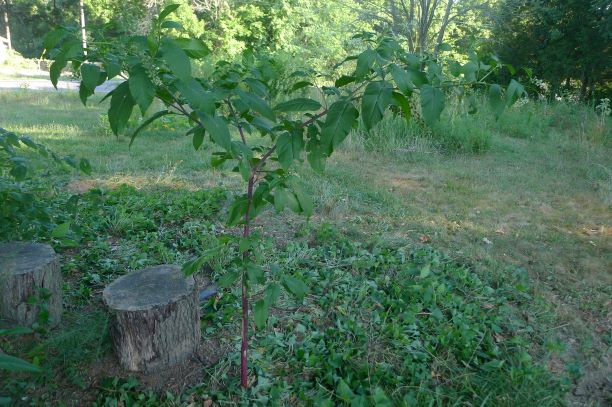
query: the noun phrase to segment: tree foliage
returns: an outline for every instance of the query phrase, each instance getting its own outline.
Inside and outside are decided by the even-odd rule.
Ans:
[[[253,310],[257,327],[262,327],[280,288],[274,283],[268,283],[257,252],[257,236],[252,234],[252,222],[268,205],[279,211],[286,209],[308,216],[313,214],[313,201],[292,170],[293,166],[305,159],[317,172],[323,170],[326,161],[360,121],[367,130],[376,126],[390,108],[403,113],[407,120],[411,120],[408,100],[414,96],[419,98],[425,121],[430,124],[436,122],[444,108],[447,89],[487,88],[483,78],[503,65],[493,59],[485,63],[474,56],[468,63],[455,65],[452,74],[444,74],[445,65],[427,56],[406,52],[395,39],[366,33],[353,37],[367,45],[361,53],[347,57],[342,63],[351,74],[338,78],[334,84],[319,85],[317,72],[311,69],[282,72],[271,57],[255,55],[251,49],[246,49],[239,61],[217,61],[210,75],[199,76],[192,66],[192,61],[202,61],[210,53],[204,41],[190,36],[172,17],[179,5],[169,5],[159,13],[148,36],[137,35],[123,38],[110,44],[91,42],[85,57],[77,33],[61,28],[47,35],[48,56],[54,59],[50,79],[56,84],[61,69],[69,63],[81,74],[81,97],[84,103],[99,84],[116,76],[126,79],[104,98],[110,98],[108,116],[111,128],[116,135],[129,130],[129,120],[136,109],[146,113],[157,98],[165,107],[144,120],[140,127],[131,132],[132,143],[147,125],[166,115],[186,116],[192,126],[188,133],[196,150],[206,137],[218,148],[213,153],[212,166],[220,168],[228,168],[240,174],[246,185],[246,192],[235,197],[228,211],[227,226],[242,226],[240,239],[223,238],[220,243],[234,242],[241,254],[218,283],[227,288],[239,280],[242,290],[243,334],[242,349],[242,385],[247,387],[247,356],[249,300],[248,290],[257,285],[264,285],[265,296],[256,302]],[[309,291],[303,281],[286,273],[281,280],[285,289],[299,300]],[[215,246],[198,258],[186,263],[185,273],[194,273],[220,251]],[[519,84],[512,83],[506,90],[506,104],[511,105],[523,91]]]
[[[543,1],[521,0],[505,0],[501,2],[493,33],[494,42],[493,49],[504,60],[516,66],[531,68],[535,76],[551,83],[550,96],[554,97],[560,90],[561,85],[571,88],[578,87],[581,100],[591,99],[597,86],[602,90],[610,85],[612,70],[610,62],[612,58],[612,10],[608,2],[597,0],[549,0]]]

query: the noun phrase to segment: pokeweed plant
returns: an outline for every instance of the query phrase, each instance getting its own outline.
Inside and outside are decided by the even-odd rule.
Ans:
[[[254,323],[259,329],[265,326],[270,308],[279,297],[282,287],[301,300],[309,288],[302,280],[286,274],[281,277],[281,286],[267,279],[256,252],[258,235],[252,232],[252,221],[270,204],[279,212],[286,208],[309,217],[313,212],[313,201],[292,170],[296,162],[303,162],[303,155],[314,170],[323,171],[326,161],[361,120],[367,130],[378,123],[389,109],[411,120],[411,97],[419,97],[422,116],[427,124],[433,124],[441,115],[449,89],[462,96],[470,89],[485,90],[497,115],[525,92],[518,82],[512,81],[505,91],[499,85],[486,83],[486,76],[503,65],[494,59],[485,65],[474,54],[466,64],[448,60],[438,61],[429,57],[405,52],[396,40],[367,33],[357,35],[367,47],[362,53],[347,58],[342,64],[354,63],[352,75],[344,75],[324,86],[316,85],[320,75],[311,71],[279,72],[271,58],[255,56],[251,49],[244,52],[241,61],[218,61],[210,75],[203,77],[194,76],[191,61],[207,58],[211,52],[200,39],[188,37],[179,23],[169,18],[179,5],[170,5],[163,9],[153,23],[149,34],[91,41],[84,55],[78,33],[60,27],[45,37],[46,56],[54,60],[50,68],[51,81],[56,86],[61,71],[69,62],[81,75],[79,94],[84,105],[98,85],[117,77],[124,80],[102,100],[110,98],[108,116],[111,129],[117,135],[126,131],[134,109],[139,110],[145,119],[139,127],[132,131],[130,145],[146,126],[166,115],[182,115],[189,120],[193,146],[197,151],[208,137],[220,150],[213,153],[212,166],[225,168],[229,162],[245,183],[246,192],[235,197],[229,208],[227,226],[243,228],[240,237],[219,241],[237,246],[241,255],[234,259],[235,270],[224,273],[217,284],[225,289],[237,282],[241,285],[242,331],[241,358],[241,385],[248,388],[248,369],[247,362],[250,288],[258,284],[265,285],[262,298],[253,305]],[[216,246],[183,266],[185,273],[193,274],[220,252]],[[165,108],[148,115],[154,99],[161,101]],[[474,98],[464,97],[464,102],[471,112],[476,108]],[[260,141],[250,136],[259,134]]]

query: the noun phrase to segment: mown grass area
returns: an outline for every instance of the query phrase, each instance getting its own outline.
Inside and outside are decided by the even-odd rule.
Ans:
[[[508,112],[497,122],[485,114],[466,117],[452,110],[431,133],[390,118],[368,135],[356,131],[320,175],[304,168],[298,171],[317,201],[316,215],[309,222],[289,214],[264,214],[257,223],[265,233],[266,268],[273,280],[279,270],[290,270],[306,280],[312,289],[303,304],[284,297],[265,330],[257,333],[253,347],[253,390],[244,396],[238,391],[238,301],[231,290],[204,306],[203,327],[209,345],[218,355],[207,362],[200,377],[167,382],[174,395],[162,397],[167,406],[210,399],[223,405],[236,402],[321,405],[352,400],[359,405],[377,402],[382,405],[558,405],[568,402],[595,405],[609,402],[612,276],[611,206],[612,202],[611,126],[585,108],[561,103],[553,106],[529,102]],[[31,346],[6,342],[9,349],[38,359],[52,367],[47,376],[36,381],[9,380],[4,388],[52,404],[57,400],[134,398],[139,387],[130,381],[104,381],[94,369],[112,376],[120,374],[100,364],[109,354],[105,315],[100,305],[100,289],[119,274],[151,264],[182,262],[207,248],[225,228],[222,223],[228,194],[239,191],[240,177],[210,169],[208,145],[195,152],[181,122],[166,121],[144,134],[128,149],[129,139],[111,136],[101,105],[82,106],[74,93],[0,92],[0,126],[32,137],[60,153],[88,157],[95,169],[92,177],[65,178],[64,194],[82,193],[79,215],[83,236],[81,248],[62,248],[68,306],[66,327]],[[223,274],[224,260],[214,263],[214,275]],[[159,387],[149,378],[140,378],[145,387]],[[83,335],[91,325],[99,335]],[[152,393],[142,397],[158,400]]]

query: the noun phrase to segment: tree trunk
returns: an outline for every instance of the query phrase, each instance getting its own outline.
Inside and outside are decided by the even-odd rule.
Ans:
[[[59,261],[52,247],[46,244],[41,244],[25,242],[0,243],[0,317],[13,321],[20,325],[29,327],[36,322],[47,323],[53,327],[60,323],[62,311],[62,281]]]
[[[113,315],[111,327],[111,336],[116,354],[122,367],[129,371],[148,371],[162,369],[181,362],[194,353],[200,341],[200,311],[197,288],[193,277],[185,278],[179,266],[161,265],[133,272],[119,278],[104,289],[103,298]]]
[[[438,58],[437,57],[439,50],[439,46],[443,41],[446,29],[449,23],[450,15],[452,8],[454,4],[454,0],[447,0],[447,4],[441,27],[438,33],[434,50],[434,58]]]
[[[86,29],[85,21],[84,4],[84,0],[80,0],[80,21],[81,27],[82,45],[83,51],[85,56],[87,56],[87,50]]]
[[[9,11],[10,5],[9,0],[4,0],[4,4],[3,17],[5,28],[5,33],[7,41],[8,49],[12,51],[12,43],[10,30],[9,21]]]

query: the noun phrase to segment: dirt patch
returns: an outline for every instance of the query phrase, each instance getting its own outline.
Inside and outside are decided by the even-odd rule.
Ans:
[[[76,389],[72,392],[67,392],[65,386],[56,401],[61,401],[69,406],[91,405],[96,399],[96,395],[103,390],[104,379],[113,377],[124,378],[132,377],[137,379],[142,389],[149,389],[161,394],[167,392],[174,394],[181,394],[190,388],[202,382],[204,374],[203,369],[208,368],[216,364],[228,350],[222,346],[218,339],[212,338],[207,338],[202,341],[194,355],[180,364],[161,370],[145,373],[124,371],[120,366],[114,354],[109,354],[89,366],[82,376],[85,387],[81,390]]]
[[[87,192],[92,189],[97,187],[98,183],[94,180],[88,179],[82,180],[76,179],[67,184],[67,188],[69,192],[77,194],[82,194]]]

